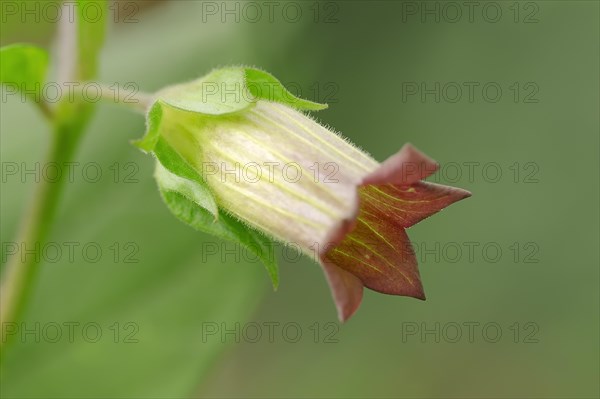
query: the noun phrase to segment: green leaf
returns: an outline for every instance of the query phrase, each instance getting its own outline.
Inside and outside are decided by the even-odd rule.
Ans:
[[[100,50],[103,46],[106,27],[106,16],[108,12],[106,0],[78,0],[76,9],[78,13],[77,23],[78,39],[78,49],[77,53],[78,59],[78,78],[81,80],[87,80],[94,79],[97,74],[98,58]]]
[[[41,99],[40,94],[41,88],[45,81],[49,60],[47,52],[43,49],[32,45],[22,44],[15,44],[0,48],[0,82],[5,85],[11,87],[16,90],[24,91],[29,98],[38,103]]]
[[[155,174],[160,191],[166,205],[175,216],[183,222],[200,231],[211,234],[219,238],[231,241],[242,246],[253,253],[264,264],[271,279],[274,289],[278,288],[278,268],[271,240],[256,230],[252,229],[235,218],[225,213],[220,213],[219,218],[215,219],[215,214],[210,211],[205,201],[211,202],[212,195],[204,191],[204,187],[192,181],[173,175],[157,162],[157,169]],[[243,248],[236,248],[240,252]]]
[[[267,72],[257,69],[249,68],[245,68],[246,83],[249,90],[255,97],[264,99],[268,101],[281,103],[295,108],[299,110],[314,111],[322,110],[328,108],[328,104],[322,104],[302,99],[294,95],[285,88],[281,82],[272,75]]]

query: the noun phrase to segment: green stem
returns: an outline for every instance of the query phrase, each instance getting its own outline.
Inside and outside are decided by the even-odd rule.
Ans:
[[[27,248],[27,253],[19,251],[9,259],[2,277],[0,293],[0,361],[4,358],[7,343],[13,334],[7,334],[7,330],[10,325],[19,322],[30,296],[39,269],[41,257],[40,252],[47,238],[56,215],[60,197],[66,180],[66,174],[61,174],[57,181],[50,182],[44,179],[37,185],[36,192],[30,207],[26,211],[17,242],[20,248]],[[92,23],[84,18],[81,12],[82,6],[79,10],[76,20],[62,18],[60,22],[59,37],[59,46],[62,62],[58,65],[59,76],[68,75],[64,81],[86,81],[96,78],[98,54],[103,42],[105,27],[103,21],[96,21]],[[89,121],[95,106],[81,98],[71,101],[64,99],[53,109],[44,101],[38,103],[40,109],[53,125],[54,134],[47,158],[47,162],[55,162],[60,165],[71,161],[80,138]],[[96,1],[96,5],[101,9],[101,15],[107,15],[107,1]]]
[[[18,237],[17,244],[21,248],[26,248],[28,252],[20,251],[9,259],[2,279],[0,297],[0,347],[3,352],[12,335],[6,334],[10,327],[15,328],[29,299],[39,268],[42,248],[55,218],[62,190],[66,180],[64,174],[55,181],[41,180],[36,187],[36,192],[30,205],[25,213]],[[55,124],[51,145],[47,157],[47,162],[55,162],[60,165],[71,161],[86,121],[81,121],[75,125]]]
[[[63,174],[56,180],[50,181],[43,179],[38,183],[33,200],[24,215],[17,241],[20,250],[9,259],[2,277],[0,293],[0,361],[3,357],[4,351],[14,335],[7,332],[16,329],[31,294],[41,261],[41,252],[49,233],[56,214],[61,194],[68,174]],[[72,161],[80,138],[93,112],[93,105],[82,102],[62,103],[55,111],[48,109],[46,115],[55,121],[53,135],[46,162],[64,165]],[[144,93],[136,93],[135,102],[127,103],[121,98],[116,99],[118,104],[128,106],[142,112],[151,104],[151,96]],[[106,96],[105,100],[112,99]]]
[[[27,251],[20,250],[10,258],[2,277],[0,293],[0,349],[4,350],[12,335],[6,333],[17,328],[16,324],[20,319],[29,299],[40,264],[41,252],[55,218],[62,190],[65,184],[66,174],[62,174],[57,180],[53,181],[42,179],[36,187],[36,192],[30,207],[26,210],[17,242],[18,247]],[[72,161],[79,139],[89,120],[93,109],[93,104],[87,104],[83,102],[63,103],[54,111],[47,109],[45,113],[49,118],[56,120],[51,144],[46,162],[62,165]],[[145,93],[138,93],[129,104],[120,97],[116,99],[118,104],[128,106],[140,112],[144,112],[151,103],[152,97]],[[105,100],[116,100],[110,96],[106,96]]]
[[[99,83],[101,90],[101,99],[106,102],[110,102],[130,108],[137,112],[144,114],[151,106],[154,100],[153,96],[151,94],[137,91],[137,92],[128,91],[124,88],[120,88],[116,91],[110,87],[103,84]]]

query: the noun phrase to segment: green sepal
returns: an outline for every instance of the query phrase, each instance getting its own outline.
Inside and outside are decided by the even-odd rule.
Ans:
[[[192,202],[201,207],[212,215],[212,223],[219,217],[217,205],[211,192],[207,185],[182,177],[172,173],[159,162],[157,162],[154,175],[160,189],[179,193]]]
[[[177,218],[195,229],[241,245],[257,256],[265,266],[273,284],[275,290],[278,286],[278,266],[274,254],[272,241],[260,232],[249,227],[226,213],[222,212],[217,220],[201,203],[204,199],[202,191],[195,182],[173,175],[157,163],[156,177],[163,200],[169,209]]]
[[[131,142],[140,149],[148,153],[153,151],[157,143],[160,136],[160,129],[163,113],[163,106],[161,101],[156,101],[149,110],[146,117],[146,123],[147,125],[146,132],[142,138]]]
[[[299,98],[286,89],[281,82],[272,75],[262,70],[246,67],[227,67],[214,70],[200,79],[189,82],[168,87],[156,94],[158,99],[171,106],[181,110],[209,115],[222,115],[242,111],[250,107],[259,99],[267,101],[280,103],[304,111],[315,111],[328,108],[328,104],[322,104]]]
[[[157,96],[163,102],[173,107],[181,110],[209,115],[222,115],[237,112],[247,108],[256,100],[246,88],[244,69],[236,67],[228,67],[214,70],[200,79],[189,82],[168,87],[160,91]]]
[[[284,104],[300,110],[311,111],[326,109],[328,105],[302,99],[292,94],[273,75],[258,69],[246,67],[229,67],[214,70],[203,77],[194,81],[165,88],[157,93],[157,99],[148,112],[146,133],[142,138],[132,143],[145,152],[152,152],[158,141],[160,134],[160,128],[163,115],[169,107],[172,111],[185,111],[178,116],[183,116],[187,112],[208,115],[223,115],[240,111],[248,108],[259,99]]]
[[[246,85],[248,89],[256,98],[260,98],[269,101],[288,105],[299,110],[310,111],[316,111],[328,108],[328,105],[314,102],[297,97],[287,90],[279,80],[269,73],[258,69],[249,68],[245,68]]]
[[[156,179],[162,178],[163,184],[173,187],[181,187],[182,193],[187,196],[192,192],[201,196],[202,200],[197,202],[199,206],[203,207],[213,215],[214,219],[218,218],[218,208],[215,200],[210,190],[201,175],[180,156],[168,143],[160,134],[161,124],[164,112],[163,109],[168,112],[168,105],[164,105],[158,100],[150,109],[147,116],[147,123],[148,127],[145,135],[142,139],[132,142],[139,148],[146,152],[150,152],[158,159],[157,172],[155,175]],[[174,182],[167,182],[165,173],[161,173],[163,168],[168,170],[173,177]],[[185,186],[178,179],[193,182],[196,187],[190,188]],[[181,113],[183,111],[175,111]]]

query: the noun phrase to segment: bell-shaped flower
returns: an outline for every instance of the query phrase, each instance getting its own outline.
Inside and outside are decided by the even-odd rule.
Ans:
[[[382,164],[335,132],[317,122],[302,112],[322,109],[326,106],[297,98],[290,93],[269,73],[250,68],[235,67],[216,70],[196,81],[167,88],[157,93],[154,104],[148,114],[148,131],[137,146],[155,155],[158,160],[156,178],[167,205],[181,219],[197,228],[243,244],[254,251],[266,263],[275,285],[278,277],[275,262],[264,254],[271,240],[296,245],[309,255],[314,255],[323,268],[332,291],[340,319],[345,320],[355,312],[361,302],[363,287],[387,294],[401,295],[425,299],[415,256],[405,229],[449,205],[471,195],[465,190],[426,182],[422,180],[437,170],[437,164],[408,143]]]

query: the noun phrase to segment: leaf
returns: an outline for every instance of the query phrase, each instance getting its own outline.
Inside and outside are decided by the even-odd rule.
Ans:
[[[264,264],[271,279],[275,290],[278,286],[278,268],[271,240],[258,231],[252,229],[235,218],[225,213],[220,213],[218,219],[214,219],[217,213],[211,211],[210,207],[215,202],[211,203],[212,195],[206,192],[204,187],[199,184],[172,174],[159,164],[157,164],[157,181],[162,196],[166,205],[175,216],[185,223],[198,230],[232,242],[252,252]],[[242,252],[242,248],[236,247],[236,251]]]
[[[24,92],[27,97],[36,102],[41,101],[41,88],[45,82],[49,60],[48,53],[43,49],[32,45],[22,44],[14,44],[0,48],[0,82],[8,87],[12,87],[15,91],[19,90]]]

